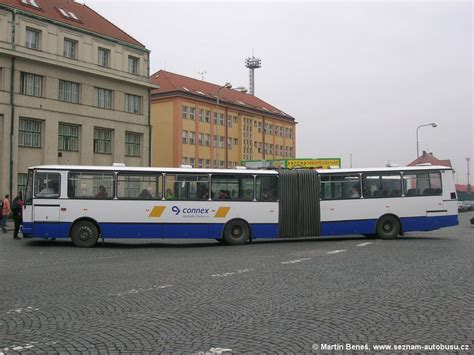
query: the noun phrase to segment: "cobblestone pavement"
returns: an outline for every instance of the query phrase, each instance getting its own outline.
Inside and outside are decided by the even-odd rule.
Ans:
[[[111,241],[92,249],[80,249],[65,241],[12,240],[12,232],[0,235],[0,354],[103,354],[184,353],[200,354],[235,353],[315,353],[325,348],[341,351],[348,344],[359,346],[382,344],[413,345],[469,345],[471,350],[458,353],[473,353],[474,325],[474,227],[467,221],[474,213],[461,214],[461,226],[432,232],[411,234],[400,240],[388,241],[354,238],[293,241],[255,242],[241,247],[225,247],[213,241],[169,240]],[[414,352],[406,350],[377,352],[383,354]]]

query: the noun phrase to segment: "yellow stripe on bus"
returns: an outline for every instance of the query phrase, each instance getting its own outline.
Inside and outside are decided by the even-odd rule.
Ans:
[[[214,216],[216,218],[225,218],[227,215],[230,209],[230,207],[219,207],[219,208],[216,212]]]
[[[149,217],[161,217],[161,216],[164,211],[166,207],[167,206],[154,206],[152,210],[149,215]]]

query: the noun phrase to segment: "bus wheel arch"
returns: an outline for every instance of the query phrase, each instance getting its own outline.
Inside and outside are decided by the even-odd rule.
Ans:
[[[246,220],[238,218],[227,221],[225,225],[222,234],[222,240],[225,244],[232,245],[241,245],[251,240],[251,230],[250,226]]]
[[[74,245],[81,247],[87,248],[95,246],[99,238],[100,234],[100,228],[97,222],[91,218],[86,217],[75,220],[71,226],[69,235]]]
[[[402,232],[402,225],[399,217],[393,214],[385,214],[380,217],[377,221],[376,228],[376,234],[379,238],[384,239],[394,239],[398,237]]]

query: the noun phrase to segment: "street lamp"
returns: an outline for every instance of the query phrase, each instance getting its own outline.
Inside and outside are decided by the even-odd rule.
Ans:
[[[470,177],[470,157],[468,157],[466,158],[467,164],[467,192],[469,193],[471,192]]]
[[[427,127],[430,126],[434,128],[438,126],[436,123],[431,123],[427,124],[419,125],[416,130],[416,137],[417,155],[417,159],[419,156],[419,147],[418,132],[419,128],[423,127]]]

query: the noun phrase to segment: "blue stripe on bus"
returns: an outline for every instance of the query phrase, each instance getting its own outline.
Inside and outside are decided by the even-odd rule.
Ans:
[[[198,238],[217,239],[221,238],[225,224],[173,224],[169,223],[165,224],[135,223],[100,223],[101,235],[104,238],[126,238],[130,239],[137,238]],[[53,238],[68,238],[71,223],[34,222],[36,223],[25,223],[22,229],[24,237],[31,237],[42,238],[46,237]],[[254,224],[250,225],[253,238],[278,238],[278,224],[268,224]]]
[[[455,226],[459,224],[457,215],[446,215],[448,216],[424,217],[411,217],[401,218],[401,222],[403,227],[403,232],[418,231],[429,231],[451,226]]]
[[[376,230],[377,219],[370,219],[366,220],[340,221],[321,222],[321,235],[324,236],[338,235],[359,234],[373,234]],[[458,215],[450,215],[448,216],[439,216],[429,217],[425,216],[417,217],[409,217],[401,218],[402,230],[404,232],[421,231],[429,231],[451,226],[455,226],[458,225]]]
[[[217,239],[222,236],[224,224],[165,224],[135,223],[100,223],[102,238],[202,238]],[[366,220],[322,222],[320,236],[359,234],[370,234],[375,233],[377,220],[373,219]],[[401,218],[403,232],[420,231],[430,231],[445,227],[458,225],[458,216],[453,214],[448,216],[422,217],[409,217]],[[65,223],[28,222],[23,225],[22,231],[24,236],[40,238],[48,237],[61,238],[69,238],[70,222]],[[253,239],[278,238],[278,224],[274,223],[250,224]]]

